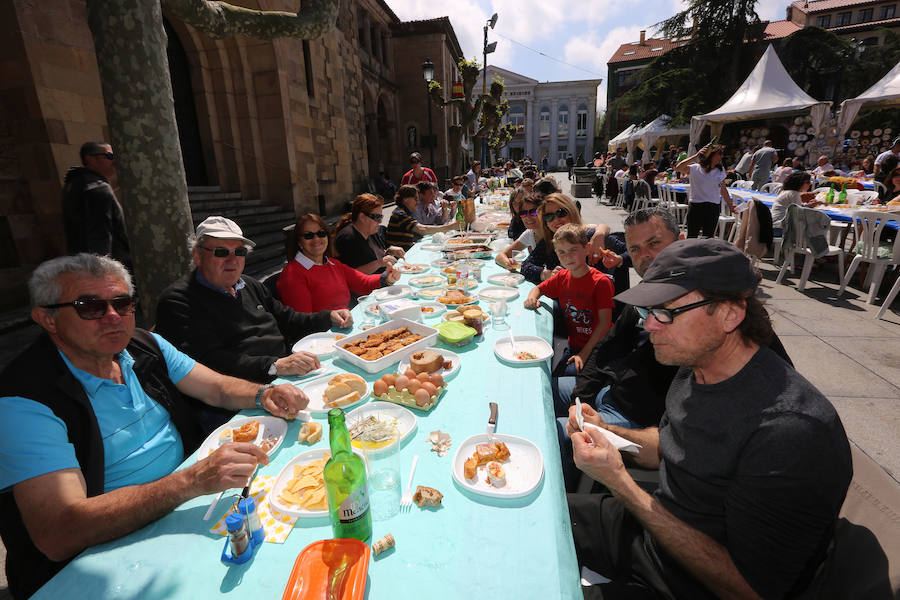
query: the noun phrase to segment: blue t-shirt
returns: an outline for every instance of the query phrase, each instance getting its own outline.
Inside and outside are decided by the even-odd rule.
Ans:
[[[64,355],[60,353],[66,365],[85,390],[97,418],[104,446],[105,470],[105,492],[126,486],[150,482],[173,472],[184,458],[181,438],[167,411],[145,393],[133,370],[134,359],[124,350],[117,356],[125,385],[100,378],[74,367]],[[65,424],[46,405],[21,397],[1,397],[0,402],[0,490],[5,490],[19,482],[44,474],[68,468],[80,468],[73,445],[69,442]],[[170,379],[175,385],[193,369],[195,361],[179,351],[157,334],[153,334],[165,359]]]

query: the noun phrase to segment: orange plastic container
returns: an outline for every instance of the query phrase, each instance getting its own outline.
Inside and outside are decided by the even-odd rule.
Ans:
[[[316,600],[320,599],[361,600],[365,595],[366,579],[371,550],[368,545],[356,539],[327,539],[315,542],[307,546],[296,559],[282,598],[284,600]]]

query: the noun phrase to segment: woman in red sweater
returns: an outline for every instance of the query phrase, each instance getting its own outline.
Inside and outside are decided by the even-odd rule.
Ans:
[[[305,313],[348,308],[351,300],[351,292],[359,296],[368,294],[376,288],[395,283],[401,274],[390,266],[380,275],[366,275],[332,258],[332,242],[328,226],[317,214],[305,214],[297,220],[288,242],[288,263],[280,274],[277,285],[281,302],[299,312]]]

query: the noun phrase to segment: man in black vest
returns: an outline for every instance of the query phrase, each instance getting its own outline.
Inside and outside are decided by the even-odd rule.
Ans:
[[[83,549],[121,537],[165,515],[191,498],[244,486],[258,464],[268,464],[267,454],[251,443],[226,443],[207,457],[175,473],[175,469],[202,439],[193,415],[181,393],[230,410],[259,408],[289,420],[308,404],[308,398],[293,385],[263,385],[221,375],[185,356],[160,336],[135,329],[133,287],[127,270],[114,259],[85,253],[46,261],[35,270],[29,283],[33,307],[31,316],[46,332],[0,375],[0,513],[0,533],[8,551],[6,567],[11,591],[16,598],[32,594]]]

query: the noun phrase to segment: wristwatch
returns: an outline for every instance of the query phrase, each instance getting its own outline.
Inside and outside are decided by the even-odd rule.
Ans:
[[[268,375],[273,377],[277,376],[277,360],[271,364],[271,365],[268,370]]]
[[[270,383],[259,386],[255,396],[255,407],[260,410],[265,410],[262,405],[261,399],[264,392],[269,389],[275,387]]]

